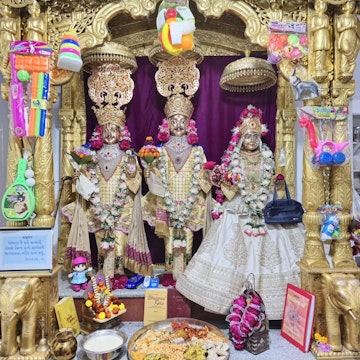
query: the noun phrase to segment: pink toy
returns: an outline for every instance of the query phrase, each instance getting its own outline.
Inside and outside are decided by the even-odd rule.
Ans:
[[[71,279],[72,289],[77,292],[81,290],[86,290],[87,288],[87,284],[88,280],[85,274],[91,271],[92,271],[92,267],[86,268],[87,264],[87,261],[85,257],[80,256],[75,258],[72,262],[73,272],[67,276]]]
[[[10,85],[10,106],[13,122],[14,134],[17,136],[26,136],[25,114],[25,110],[23,92],[24,94],[23,84],[18,80],[17,73],[15,69],[15,54],[11,52],[10,57],[10,62],[11,66],[12,78]]]
[[[13,122],[14,134],[17,136],[44,136],[46,124],[47,106],[47,102],[49,94],[50,80],[49,74],[50,64],[49,58],[53,52],[51,48],[48,44],[40,42],[22,40],[24,41],[13,41],[10,45],[10,60],[11,72],[10,95],[10,105]],[[31,122],[31,130],[29,133],[29,122]]]

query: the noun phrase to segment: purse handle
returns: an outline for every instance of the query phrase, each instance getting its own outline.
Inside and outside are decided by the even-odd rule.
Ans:
[[[275,180],[274,185],[274,189],[273,200],[277,200],[277,189],[276,187],[277,183],[283,182],[285,187],[286,197],[289,200],[291,200],[291,198],[289,190],[287,184],[285,180]]]

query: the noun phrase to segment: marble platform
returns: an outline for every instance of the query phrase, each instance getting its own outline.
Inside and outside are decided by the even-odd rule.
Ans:
[[[231,343],[230,352],[230,359],[239,360],[288,360],[292,359],[301,360],[316,359],[310,352],[304,353],[290,343],[280,335],[280,328],[281,322],[270,322],[270,331],[269,333],[270,345],[269,349],[257,355],[253,355],[245,350],[241,351],[236,351]],[[123,299],[126,304],[128,311],[122,315],[122,322],[119,327],[127,336],[129,340],[134,333],[143,327],[142,317],[143,315],[143,302],[145,289],[141,286],[136,289],[129,290],[127,289],[115,290],[114,294]],[[195,304],[192,304],[192,310],[191,317],[206,321],[216,326],[228,336],[228,325],[223,316],[206,312]],[[69,280],[66,273],[60,271],[59,276],[59,297],[69,296],[73,296],[77,304],[82,304],[83,300],[82,296],[82,292],[74,292],[71,288]],[[75,360],[89,360],[79,348]],[[123,360],[128,359],[126,350],[124,350],[116,360]],[[83,335],[79,335],[78,340],[79,341]]]

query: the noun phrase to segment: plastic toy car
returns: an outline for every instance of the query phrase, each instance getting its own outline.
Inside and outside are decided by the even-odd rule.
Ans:
[[[140,275],[135,275],[131,277],[130,277],[127,282],[125,286],[125,288],[130,289],[136,289],[139,285],[143,283],[144,279],[144,276]]]

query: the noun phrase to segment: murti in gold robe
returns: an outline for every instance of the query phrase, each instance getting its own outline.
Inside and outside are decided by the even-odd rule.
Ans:
[[[146,177],[149,188],[149,192],[143,197],[143,218],[154,228],[157,236],[164,239],[165,247],[165,270],[173,273],[174,278],[184,271],[186,265],[192,256],[193,238],[193,232],[206,229],[210,221],[211,200],[211,185],[210,180],[206,178],[206,173],[203,169],[203,164],[207,161],[202,146],[190,144],[195,138],[190,136],[196,133],[194,120],[189,120],[192,114],[193,108],[190,100],[181,95],[177,95],[168,100],[165,110],[167,117],[163,122],[163,129],[169,129],[166,143],[158,148],[161,156],[150,165],[151,176]],[[170,104],[180,101],[184,104],[180,108]]]

